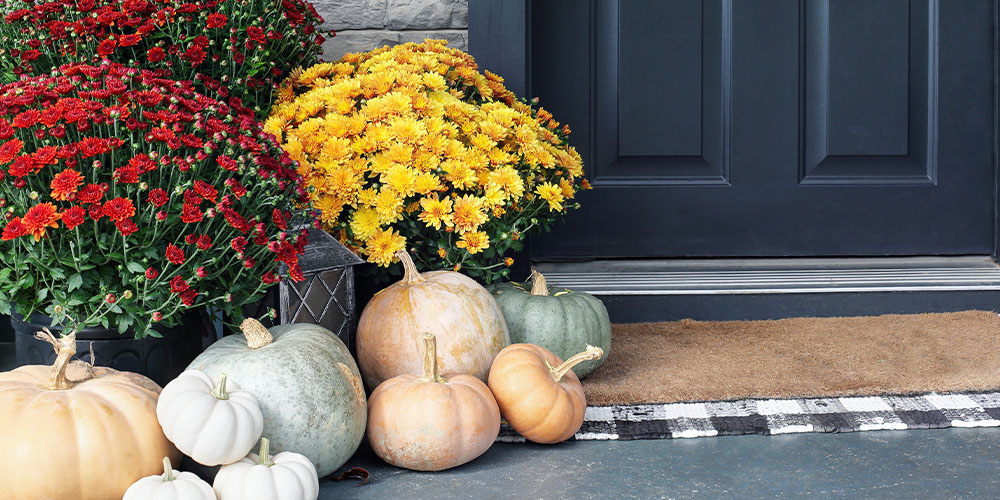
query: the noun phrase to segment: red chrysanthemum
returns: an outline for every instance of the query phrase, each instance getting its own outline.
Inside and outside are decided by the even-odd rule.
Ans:
[[[152,47],[147,53],[147,57],[148,61],[152,63],[156,63],[162,61],[166,56],[166,51],[159,47]]]
[[[159,276],[159,272],[154,268],[152,267],[148,267],[145,272],[145,277],[150,280],[154,280],[155,279]]]
[[[194,289],[189,289],[181,292],[180,296],[183,304],[187,306],[193,305],[197,298],[198,294]]]
[[[169,201],[169,196],[165,190],[161,188],[155,188],[149,192],[147,197],[147,201],[155,207],[159,208],[165,204]]]
[[[211,184],[201,180],[195,180],[193,186],[194,191],[204,199],[214,204],[216,200],[218,192]]]
[[[0,240],[7,241],[27,235],[29,232],[27,226],[23,224],[21,219],[17,217],[13,217],[4,228]]]
[[[2,145],[0,145],[0,165],[5,165],[9,163],[22,151],[24,143],[20,140],[15,138],[7,141]]]
[[[104,39],[98,46],[97,52],[99,56],[105,57],[113,53],[116,47],[115,41],[110,39]]]
[[[100,155],[109,152],[111,149],[108,140],[101,138],[88,137],[77,143],[81,157],[85,159]]]
[[[173,264],[182,264],[185,260],[185,255],[182,249],[170,242],[166,248],[165,255],[168,261]]]
[[[129,34],[125,35],[121,35],[118,39],[118,46],[123,47],[128,47],[136,45],[142,40],[142,36],[139,34]]]
[[[14,128],[28,128],[36,125],[40,121],[41,115],[40,111],[31,108],[30,110],[24,111],[15,116],[12,124]]]
[[[199,210],[197,206],[188,204],[184,204],[182,210],[181,218],[182,222],[190,224],[200,222],[203,220],[204,213],[200,210]]]
[[[58,146],[45,146],[37,149],[31,156],[32,168],[35,172],[46,166],[58,163],[58,159],[57,154],[58,150]]]
[[[208,16],[206,26],[210,29],[221,28],[225,26],[228,20],[227,15],[220,13],[213,13]]]
[[[236,252],[241,253],[244,251],[248,243],[247,239],[242,236],[234,238],[231,242],[231,246]]]
[[[109,200],[104,203],[102,211],[105,216],[109,217],[112,221],[117,222],[130,218],[135,215],[135,208],[131,199],[119,197]]]
[[[138,231],[138,226],[133,220],[129,219],[123,219],[125,220],[116,221],[115,224],[116,227],[121,234],[126,237]]]
[[[26,155],[22,155],[15,158],[13,162],[9,168],[8,173],[13,176],[19,178],[24,177],[33,172],[33,165],[30,157]]]
[[[71,230],[85,222],[86,210],[80,206],[74,206],[62,212],[61,220],[67,229]]]
[[[30,208],[24,216],[22,220],[27,229],[33,236],[35,241],[39,241],[45,234],[47,228],[58,228],[58,222],[60,215],[56,207],[51,203],[40,203]]]
[[[76,197],[77,201],[84,204],[98,203],[103,198],[105,190],[103,186],[96,184],[88,184],[79,190]]]
[[[198,249],[202,250],[206,250],[211,248],[212,240],[208,235],[201,235],[198,239],[196,245]]]
[[[189,289],[189,285],[182,277],[178,275],[173,277],[170,282],[170,288],[172,293],[178,294]]]
[[[73,169],[66,169],[56,174],[50,183],[51,192],[50,195],[54,200],[65,201],[70,199],[76,194],[79,187],[84,182],[84,177],[77,171]]]
[[[225,155],[220,155],[216,160],[217,164],[222,168],[229,171],[234,171],[234,172],[238,170],[238,165],[236,161],[230,157]]]
[[[196,45],[191,45],[185,52],[185,58],[190,62],[193,67],[196,67],[203,63],[206,57],[206,53],[203,48]]]

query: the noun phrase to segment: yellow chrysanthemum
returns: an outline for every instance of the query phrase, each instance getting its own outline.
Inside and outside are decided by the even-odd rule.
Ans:
[[[356,238],[360,240],[366,240],[380,228],[378,213],[374,210],[369,208],[361,208],[352,215],[350,221],[350,228]]]
[[[390,189],[382,189],[375,198],[375,209],[378,214],[380,223],[385,224],[389,224],[397,221],[402,217],[403,199],[395,192]]]
[[[466,249],[471,254],[477,254],[485,249],[489,248],[489,237],[485,232],[479,231],[472,231],[463,234],[460,240],[456,243],[456,247]]]
[[[447,172],[446,179],[456,188],[462,189],[474,187],[478,179],[474,172],[466,163],[453,160],[447,160],[441,164],[441,168]]]
[[[414,192],[424,195],[441,189],[442,185],[439,178],[435,175],[430,173],[423,173],[418,175],[414,184]]]
[[[456,230],[462,233],[474,231],[487,220],[487,216],[482,210],[483,204],[483,200],[473,195],[467,195],[454,199],[452,219]]]
[[[395,164],[380,176],[380,181],[388,186],[397,193],[403,196],[408,196],[414,192],[414,186],[417,176],[417,171],[400,164]]]
[[[381,267],[387,267],[393,262],[395,253],[406,248],[406,239],[397,233],[393,228],[377,230],[366,242],[365,252],[368,256],[368,261],[378,264]]]
[[[559,180],[559,186],[565,199],[573,199],[575,192],[573,184],[567,179],[564,178]]]
[[[420,200],[420,205],[424,211],[418,216],[419,220],[423,222],[429,227],[433,227],[436,229],[441,229],[442,225],[449,227],[453,226],[451,214],[452,208],[452,200],[447,198],[440,200],[436,197],[425,197]]]
[[[562,211],[563,207],[562,202],[564,198],[560,187],[549,182],[545,182],[536,187],[535,192],[538,196],[548,202],[550,211]]]

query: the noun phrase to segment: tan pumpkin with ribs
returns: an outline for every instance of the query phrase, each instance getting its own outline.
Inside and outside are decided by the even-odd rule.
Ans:
[[[423,338],[424,346],[423,375],[403,375],[390,379],[378,386],[369,399],[368,439],[375,453],[385,461],[396,466],[420,471],[438,471],[454,467],[473,460],[489,449],[499,434],[500,413],[496,402],[488,387],[477,378],[467,375],[438,372],[435,339],[435,335],[425,334]]]
[[[496,357],[490,372],[488,384],[498,403],[501,413],[511,427],[528,440],[538,443],[549,444],[565,441],[574,435],[582,425],[587,404],[583,388],[572,368],[579,363],[600,358],[603,354],[602,349],[588,345],[586,350],[569,358],[564,362],[550,351],[538,345],[519,343],[508,346]]]
[[[472,279],[457,272],[439,271],[420,273],[407,253],[401,251],[396,254],[403,264],[405,274],[403,279],[376,294],[366,306],[359,321],[357,332],[357,353],[359,369],[368,388],[373,389],[385,380],[402,374],[421,373],[422,361],[419,350],[413,349],[420,344],[423,332],[438,332],[437,336],[440,370],[472,375],[485,382],[494,357],[509,343],[508,329],[500,308],[490,293]]]
[[[164,456],[179,463],[180,454],[165,437],[158,423],[155,410],[160,387],[142,375],[70,361],[76,352],[75,332],[58,339],[46,331],[38,337],[55,345],[57,358],[53,367],[30,365],[0,374],[0,481],[3,486],[2,498],[10,500],[104,500],[122,497],[131,484],[141,478],[162,472]]]

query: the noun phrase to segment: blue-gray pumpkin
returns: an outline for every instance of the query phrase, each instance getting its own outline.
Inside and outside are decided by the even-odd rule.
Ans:
[[[608,313],[602,302],[592,295],[561,288],[550,288],[541,274],[533,269],[530,289],[524,284],[513,282],[491,285],[490,290],[502,310],[510,335],[511,343],[530,343],[546,348],[563,360],[587,349],[588,345],[599,347],[606,353],[611,353],[611,325]],[[582,379],[603,364],[607,356],[584,362],[573,367],[573,371]]]
[[[244,335],[230,335],[214,343],[192,362],[188,369],[200,369],[215,379],[224,374],[257,398],[264,419],[263,434],[270,439],[270,448],[276,452],[289,451],[304,455],[312,461],[321,477],[335,471],[353,455],[364,436],[367,419],[367,401],[358,367],[343,342],[333,333],[319,325],[305,324],[279,325],[269,330],[256,320],[248,319],[241,325]]]

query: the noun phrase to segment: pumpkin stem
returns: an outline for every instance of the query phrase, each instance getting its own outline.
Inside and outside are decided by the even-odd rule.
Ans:
[[[544,276],[535,269],[533,267],[531,271],[532,286],[530,294],[534,296],[545,296],[549,295],[547,282]]]
[[[420,381],[425,382],[445,383],[446,379],[440,376],[438,370],[438,365],[436,355],[436,339],[434,335],[430,333],[423,334],[424,348],[424,374]]]
[[[240,328],[246,338],[248,346],[252,349],[258,349],[267,345],[273,341],[273,337],[265,326],[258,320],[251,318],[247,318],[241,323]]]
[[[212,396],[219,400],[228,400],[229,398],[227,391],[226,392],[227,374],[225,373],[221,373],[219,381],[211,393]]]
[[[71,388],[74,384],[66,377],[66,370],[73,356],[77,353],[76,342],[76,329],[57,339],[48,328],[43,328],[42,331],[36,332],[35,338],[49,343],[54,347],[57,357],[52,367],[51,375],[49,383],[44,386],[45,389],[52,390],[65,390]]]
[[[563,376],[576,365],[582,362],[597,359],[603,356],[604,352],[601,348],[587,345],[586,350],[571,357],[557,367],[554,368],[546,362],[552,376],[556,382],[561,382]]]
[[[400,250],[395,253],[395,255],[400,261],[404,268],[404,276],[402,281],[408,284],[419,283],[425,281],[425,279],[417,269],[415,264],[412,259],[406,251]]]
[[[270,467],[274,465],[274,464],[269,453],[269,439],[262,437],[259,452],[258,464],[263,466]]]
[[[168,482],[176,480],[175,475],[174,477],[172,466],[169,457],[164,457],[163,461],[164,469],[164,473],[162,476],[162,482]]]

